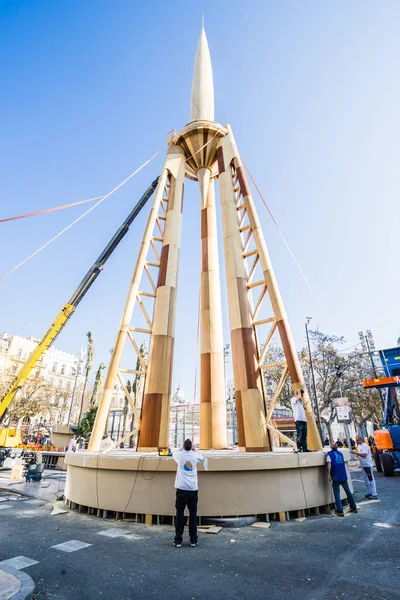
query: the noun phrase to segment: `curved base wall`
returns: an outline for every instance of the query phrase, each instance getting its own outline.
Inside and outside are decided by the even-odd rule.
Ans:
[[[225,517],[281,513],[328,506],[334,502],[331,486],[327,477],[325,455],[322,451],[304,454],[284,453],[239,453],[235,451],[208,451],[202,453],[208,457],[208,472],[204,471],[201,465],[198,470],[199,482],[199,493],[198,516],[203,517]],[[82,451],[66,453],[67,474],[65,496],[70,503],[93,509],[111,511],[118,513],[173,516],[175,512],[175,491],[174,487],[176,464],[171,457],[160,457],[156,454],[133,453],[128,451],[117,451],[107,454]],[[343,453],[347,463],[349,455],[346,449]]]

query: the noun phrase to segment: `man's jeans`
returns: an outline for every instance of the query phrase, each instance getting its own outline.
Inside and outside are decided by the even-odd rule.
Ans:
[[[372,467],[365,467],[361,466],[361,470],[367,489],[369,495],[375,496],[377,495],[376,486]]]
[[[296,421],[297,444],[297,447],[299,451],[308,451],[307,442],[307,422],[305,421]]]
[[[184,512],[186,505],[189,511],[189,535],[191,543],[197,543],[198,538],[197,535],[197,514],[198,492],[197,490],[193,491],[176,489],[176,513],[175,530],[176,532],[174,540],[176,544],[181,544],[184,530],[184,519],[185,521]]]
[[[342,486],[347,496],[347,498],[351,508],[355,509],[356,505],[355,500],[350,490],[347,480],[338,482],[332,480],[333,493],[334,493],[336,508],[338,512],[343,512],[343,507],[342,502],[340,496],[340,486]]]

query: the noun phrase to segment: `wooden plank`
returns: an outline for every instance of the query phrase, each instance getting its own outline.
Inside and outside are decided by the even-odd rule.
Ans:
[[[272,338],[276,330],[277,326],[275,318],[273,320],[273,324],[270,330],[263,347],[259,360],[259,365],[263,364],[270,345]]]
[[[137,300],[139,305],[141,309],[148,326],[151,331],[153,326],[153,325],[148,314],[144,305],[138,293],[137,298]]]
[[[276,367],[285,366],[287,365],[286,361],[278,361],[278,362],[260,365],[259,364],[259,368],[264,370]]]
[[[259,255],[256,255],[254,259],[253,263],[250,269],[248,277],[248,284],[250,284],[255,272],[259,259]]]
[[[128,374],[145,375],[146,373],[146,371],[135,370],[131,369],[122,369],[121,367],[120,371],[121,373]]]
[[[286,513],[284,512],[279,512],[279,521],[283,522],[286,521]]]
[[[146,263],[144,266],[144,269],[147,275],[149,281],[155,295],[157,289],[153,279],[148,268],[147,267]]]
[[[130,327],[129,330],[131,331],[148,334],[152,335],[152,331],[147,329],[134,327]]]
[[[251,316],[253,322],[255,321],[262,304],[262,302],[267,292],[267,286],[264,286],[264,287],[261,292],[257,302],[253,313]]]
[[[273,398],[269,407],[266,419],[267,423],[269,423],[271,419],[273,411],[278,400],[288,373],[288,369],[287,364],[285,368],[283,371],[279,382]]]
[[[257,254],[258,254],[258,250],[256,249],[254,250],[253,250],[249,252],[243,254],[244,258],[250,258],[248,257],[253,256]]]
[[[274,322],[275,322],[275,317],[271,317],[269,318],[268,318],[253,322],[253,326],[259,326],[267,323]]]
[[[147,292],[143,291],[138,291],[138,294],[142,296],[153,298],[156,298],[156,294],[154,293]]]
[[[130,331],[127,332],[128,337],[132,344],[137,355],[141,365],[144,372],[146,372],[147,368],[146,362],[145,362],[144,358],[140,352],[140,350],[135,340]]]
[[[276,433],[277,435],[291,446],[294,448],[297,448],[297,444],[277,429],[270,424],[271,423],[266,423],[267,428],[272,431]]]
[[[247,284],[248,289],[252,289],[258,287],[259,287],[266,284],[265,280],[259,280],[259,281],[249,284]]]

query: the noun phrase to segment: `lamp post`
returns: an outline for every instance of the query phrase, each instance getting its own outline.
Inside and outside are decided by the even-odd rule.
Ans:
[[[323,437],[322,434],[320,414],[319,410],[317,393],[316,388],[314,372],[312,356],[310,342],[309,338],[308,325],[313,317],[306,317],[305,327],[308,347],[310,363],[311,374],[312,376],[313,388],[315,403],[315,407],[317,418],[319,434],[322,442]]]

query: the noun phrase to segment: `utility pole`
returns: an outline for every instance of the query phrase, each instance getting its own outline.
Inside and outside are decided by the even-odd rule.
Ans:
[[[317,417],[318,427],[319,434],[322,442],[323,437],[322,434],[320,414],[319,410],[317,393],[316,388],[313,363],[311,349],[310,342],[309,338],[308,325],[312,318],[313,317],[306,317],[305,327],[308,347],[310,363],[310,367],[312,376],[313,388],[315,403],[315,408]]]

